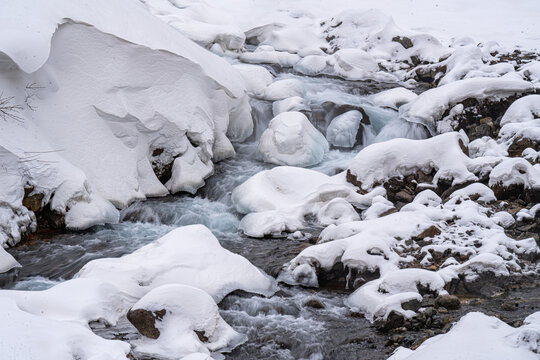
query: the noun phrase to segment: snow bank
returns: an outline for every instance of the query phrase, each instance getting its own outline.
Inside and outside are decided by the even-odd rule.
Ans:
[[[80,278],[99,279],[110,282],[123,291],[135,297],[139,298],[152,289],[165,284],[181,284],[197,287],[209,293],[217,303],[227,294],[238,289],[245,291],[266,295],[273,293],[273,280],[255,267],[246,259],[223,248],[213,234],[204,225],[192,225],[175,229],[156,241],[120,258],[99,259],[91,261],[84,266],[76,276]]]
[[[540,317],[538,312],[527,317],[522,326],[515,328],[494,317],[487,316],[479,312],[471,312],[462,317],[452,328],[448,333],[435,336],[427,340],[413,351],[405,348],[398,348],[388,360],[422,360],[433,359],[448,360],[452,359],[483,360],[497,360],[516,359],[529,360],[537,359],[539,350],[538,341],[540,337]]]
[[[212,298],[205,292],[193,286],[176,285],[163,285],[152,290],[133,305],[128,314],[128,319],[137,320],[129,315],[141,310],[152,314],[164,312],[159,319],[156,319],[154,325],[159,334],[157,339],[143,338],[135,342],[135,351],[147,357],[158,357],[162,359],[178,359],[193,353],[203,353],[208,355],[212,352],[222,350],[229,351],[246,340],[246,336],[237,332],[226,323],[220,316],[218,307]],[[194,331],[200,332],[207,339],[203,342]]]
[[[250,136],[253,126],[243,82],[239,74],[225,61],[207,52],[153,16],[139,3],[127,0],[115,2],[97,1],[72,3],[64,0],[55,0],[45,6],[36,0],[1,2],[0,20],[5,30],[0,37],[0,51],[5,54],[1,63],[0,82],[5,97],[12,97],[13,104],[22,106],[14,118],[8,118],[0,124],[0,155],[9,165],[9,171],[0,172],[2,183],[10,184],[4,191],[9,204],[0,206],[11,224],[16,224],[21,230],[17,231],[1,228],[0,243],[14,244],[20,240],[21,234],[36,227],[34,220],[22,205],[23,186],[34,186],[33,194],[43,196],[41,207],[48,205],[64,218],[66,227],[77,229],[118,221],[118,211],[113,207],[122,208],[135,200],[180,191],[195,192],[212,171],[213,162],[235,155],[231,141],[241,141]],[[165,170],[173,163],[172,172]],[[129,19],[121,15],[130,12]]]
[[[306,116],[299,112],[286,112],[281,113],[271,120],[268,127],[261,136],[257,150],[257,156],[264,161],[280,165],[289,165],[305,167],[318,164],[323,158],[324,154],[328,152],[329,148],[328,142],[324,137],[309,121]]]

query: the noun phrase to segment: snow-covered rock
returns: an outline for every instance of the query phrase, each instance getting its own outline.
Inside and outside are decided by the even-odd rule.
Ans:
[[[352,110],[338,116],[333,119],[328,126],[326,133],[326,138],[330,144],[337,147],[350,148],[356,144],[357,136],[358,131],[361,125],[362,113],[356,110]]]
[[[274,284],[273,280],[240,255],[234,254],[223,248],[213,234],[204,225],[191,225],[176,229],[152,243],[145,246],[132,253],[119,258],[109,258],[93,260],[85,265],[78,273],[76,277],[106,280],[125,292],[139,299],[149,291],[162,285],[171,284],[181,284],[197,287],[208,292],[217,303],[226,295],[235,290],[241,290],[266,295],[273,293],[274,289]]]
[[[540,95],[529,95],[519,99],[512,103],[503,116],[499,125],[503,126],[509,123],[517,123],[530,121],[540,117]]]
[[[513,359],[532,360],[538,358],[540,331],[540,313],[536,312],[526,318],[522,326],[515,328],[495,317],[488,316],[479,312],[471,312],[462,317],[452,328],[448,333],[435,336],[425,341],[415,350],[399,347],[388,360],[426,360],[436,358],[442,360],[458,359],[471,360],[500,360]]]
[[[2,247],[0,247],[0,273],[3,273],[15,268],[22,266]]]
[[[229,351],[245,341],[247,337],[235,331],[221,318],[218,308],[212,297],[202,290],[190,286],[174,284],[175,285],[163,285],[152,290],[133,305],[128,314],[128,319],[137,327],[146,332],[142,335],[150,336],[135,341],[135,352],[148,357],[158,357],[164,359],[178,359],[194,353],[205,353],[210,356],[210,352]],[[197,332],[206,338],[204,343],[195,332]],[[153,330],[152,334],[148,334],[149,329]]]
[[[495,78],[473,78],[456,81],[433,89],[428,90],[419,95],[416,99],[400,108],[400,117],[410,121],[423,124],[432,134],[436,134],[438,126],[437,122],[442,119],[443,114],[455,105],[469,98],[480,100],[490,99],[491,100],[498,100],[517,94],[525,93],[534,91],[534,85],[527,81],[511,76],[503,76]]]
[[[273,101],[282,100],[287,98],[299,96],[301,97],[304,93],[304,86],[302,82],[297,79],[292,78],[288,79],[284,79],[278,80],[269,85],[264,91],[263,95],[264,99]]]
[[[324,137],[309,121],[305,115],[299,112],[283,112],[272,119],[268,127],[261,136],[257,150],[257,156],[264,161],[280,165],[291,165],[304,167],[318,164],[323,158],[324,154],[328,152],[329,148],[328,142]]]
[[[356,194],[355,187],[347,183],[343,173],[330,177],[317,171],[287,166],[280,166],[269,170],[261,171],[236,188],[232,194],[232,200],[237,211],[243,214],[247,214],[241,221],[240,227],[247,235],[255,237],[262,237],[266,235],[282,235],[282,232],[292,232],[305,227],[304,219],[306,215],[313,215],[321,224],[332,223],[339,223],[353,220],[358,216],[355,210],[345,202],[357,208],[368,208],[372,201],[372,197],[386,193],[384,189],[378,188],[365,195]]]
[[[269,71],[263,67],[258,65],[244,64],[236,64],[232,66],[239,72],[243,79],[246,86],[247,91],[252,94],[256,96],[261,96],[264,94],[264,90],[272,83],[273,77]]]
[[[308,55],[295,64],[293,67],[294,70],[302,74],[312,76],[317,75],[323,72],[327,65],[327,61],[326,56],[316,55]]]
[[[73,359],[90,360],[125,360],[130,350],[130,345],[124,342],[116,340],[107,340],[95,334],[86,326],[73,322],[56,320],[27,312],[18,307],[14,300],[8,298],[0,297],[0,322],[2,326],[0,332],[0,347],[2,351],[2,358],[12,360],[69,360]]]
[[[412,101],[418,97],[418,95],[412,91],[408,89],[401,87],[395,88],[383,91],[370,96],[369,100],[375,104],[382,107],[386,107],[397,110],[401,106]]]
[[[477,179],[474,173],[480,168],[484,159],[471,159],[463,152],[468,140],[465,135],[454,132],[439,135],[435,137],[423,140],[395,139],[381,143],[372,144],[361,150],[351,163],[348,170],[348,180],[366,190],[383,183],[393,177],[403,177],[414,173],[418,170],[421,170],[428,175],[432,170],[436,171],[433,181],[435,185],[439,179],[452,180],[453,185]]]

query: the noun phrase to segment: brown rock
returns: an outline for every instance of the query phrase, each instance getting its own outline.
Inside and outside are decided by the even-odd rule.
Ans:
[[[461,304],[461,302],[457,296],[453,295],[439,295],[435,300],[435,306],[436,308],[443,307],[446,309],[452,310],[459,309]]]
[[[153,339],[157,339],[160,335],[160,331],[156,328],[155,323],[156,320],[161,320],[166,313],[165,309],[153,312],[148,310],[142,309],[130,309],[127,314],[127,318],[137,329],[141,334],[145,336]]]
[[[303,303],[304,308],[305,307],[310,307],[316,309],[324,309],[325,307],[323,303],[317,299],[310,299]]]
[[[438,235],[441,234],[441,230],[436,227],[437,226],[432,225],[423,231],[423,232],[416,236],[417,241],[418,240],[422,240],[428,237],[433,237]]]

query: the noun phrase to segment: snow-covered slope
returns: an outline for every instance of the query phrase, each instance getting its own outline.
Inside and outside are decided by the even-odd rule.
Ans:
[[[14,243],[20,240],[21,234],[35,227],[35,219],[22,205],[25,186],[31,187],[29,195],[43,196],[35,211],[48,205],[57,213],[64,216],[65,226],[77,229],[119,220],[116,208],[122,208],[137,199],[182,191],[194,193],[213,171],[213,162],[235,155],[231,141],[242,141],[252,133],[253,125],[244,85],[239,73],[223,60],[203,49],[150,14],[141,3],[129,0],[113,1],[54,1],[44,4],[38,1],[7,1],[0,3],[0,20],[3,30],[0,39],[0,87],[4,98],[9,98],[9,103],[19,107],[0,120],[0,155],[7,166],[0,171],[0,178],[6,186],[1,189],[2,224],[18,222],[17,228],[0,230],[0,243]]]

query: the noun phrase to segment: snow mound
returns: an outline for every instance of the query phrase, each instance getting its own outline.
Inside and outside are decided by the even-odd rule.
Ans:
[[[318,164],[323,158],[324,154],[328,152],[329,148],[328,142],[324,137],[309,121],[306,116],[299,112],[285,112],[280,114],[271,120],[269,125],[262,135],[257,150],[257,156],[264,161],[280,165],[289,165],[305,167]]]
[[[148,357],[158,357],[164,359],[177,359],[195,353],[204,353],[208,355],[212,352],[221,351],[229,351],[245,341],[247,337],[237,332],[226,323],[220,316],[218,307],[210,295],[200,289],[190,286],[173,284],[160,286],[152,290],[133,305],[128,314],[128,319],[132,320],[131,314],[143,311],[154,314],[158,313],[162,314],[153,325],[159,332],[158,339],[143,338],[135,342],[135,352]],[[195,332],[199,332],[207,339],[203,342]]]
[[[12,299],[0,297],[0,324],[10,324],[1,329],[0,345],[2,352],[2,358],[13,360],[68,360],[72,359],[91,360],[125,360],[130,350],[129,344],[115,340],[106,340],[93,333],[87,326],[67,321],[60,321],[32,314],[20,309]]]
[[[515,328],[494,317],[491,317],[479,312],[471,312],[462,317],[452,328],[448,333],[435,336],[427,340],[413,351],[405,348],[398,348],[388,360],[424,360],[433,359],[448,360],[452,359],[477,360],[504,360],[509,359],[532,360],[538,358],[540,331],[540,317],[538,312],[527,317],[522,326]]]
[[[499,125],[503,126],[510,123],[514,123],[525,122],[533,120],[536,118],[540,118],[540,95],[529,95],[519,99],[512,103],[503,116]]]
[[[343,173],[331,177],[313,170],[284,166],[280,166],[272,169],[259,172],[233,190],[232,200],[237,211],[243,214],[248,214],[242,219],[240,227],[247,235],[255,237],[262,237],[266,235],[282,235],[282,232],[293,232],[306,226],[305,217],[312,214],[321,224],[346,222],[355,219],[358,215],[351,205],[357,208],[367,208],[371,203],[372,198],[385,193],[384,189],[379,188],[365,195],[361,195],[356,192],[354,187],[346,182]]]
[[[85,265],[76,276],[82,278],[99,279],[110,282],[126,293],[135,297],[140,298],[149,291],[159,286],[167,284],[181,284],[197,287],[207,292],[218,302],[229,293],[235,290],[241,290],[266,295],[273,294],[274,284],[273,280],[241,256],[234,254],[223,248],[213,234],[204,225],[192,225],[175,229],[154,242],[143,247],[132,253],[119,258],[109,258],[93,260]]]
[[[369,97],[369,100],[375,104],[382,107],[386,107],[397,110],[401,106],[414,100],[419,96],[412,91],[402,87],[395,88],[379,92]]]
[[[434,170],[436,171],[433,181],[436,185],[439,179],[451,180],[454,185],[477,179],[472,170],[476,170],[476,165],[462,150],[468,142],[467,136],[454,132],[423,140],[395,139],[381,143],[372,144],[361,150],[351,163],[347,172],[348,180],[366,190],[383,183],[393,177],[404,177],[420,170],[427,174]]]
[[[356,144],[358,131],[360,127],[362,118],[362,114],[356,110],[351,110],[334,118],[328,126],[326,133],[326,138],[330,144],[337,147],[350,148]]]

